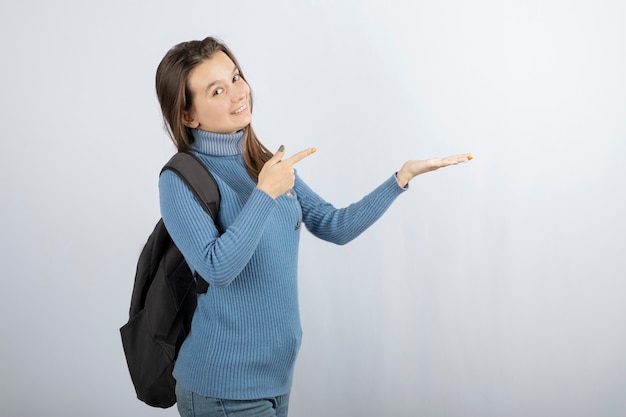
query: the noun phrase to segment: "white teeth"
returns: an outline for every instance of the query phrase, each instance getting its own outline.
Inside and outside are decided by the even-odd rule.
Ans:
[[[247,104],[245,104],[243,105],[232,113],[237,114],[243,111],[247,108]]]

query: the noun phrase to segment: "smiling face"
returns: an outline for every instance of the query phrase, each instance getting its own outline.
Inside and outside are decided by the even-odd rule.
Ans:
[[[191,110],[183,112],[183,122],[185,126],[192,128],[198,128],[206,131],[218,133],[233,133],[246,127],[251,121],[250,96],[250,88],[240,74],[239,69],[223,51],[216,51],[211,58],[203,61],[190,72],[187,82],[187,86],[190,91],[192,99]]]

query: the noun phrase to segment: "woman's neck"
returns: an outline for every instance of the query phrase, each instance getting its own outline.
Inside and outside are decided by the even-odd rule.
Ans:
[[[191,145],[191,149],[202,153],[217,156],[229,156],[242,154],[243,144],[243,139],[244,129],[231,134],[224,134],[206,131],[199,129],[192,129],[194,141]]]

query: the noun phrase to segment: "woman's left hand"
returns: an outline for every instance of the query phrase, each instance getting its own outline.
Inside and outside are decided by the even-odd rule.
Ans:
[[[407,161],[397,173],[398,182],[403,187],[405,187],[411,179],[418,175],[436,170],[448,166],[470,161],[474,157],[470,154],[460,154],[458,155],[450,156],[443,158],[435,158],[424,160],[413,160]]]

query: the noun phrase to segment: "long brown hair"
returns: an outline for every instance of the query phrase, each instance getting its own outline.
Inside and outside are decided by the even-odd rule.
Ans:
[[[215,52],[222,51],[230,58],[239,70],[240,77],[245,81],[245,77],[237,60],[227,46],[222,42],[212,37],[208,37],[200,41],[196,40],[179,43],[169,50],[161,61],[156,72],[156,90],[162,113],[166,130],[179,151],[188,150],[194,139],[190,130],[183,122],[183,112],[191,110],[192,106],[192,95],[188,85],[189,74],[193,69],[204,61],[211,58]],[[247,171],[252,178],[257,182],[259,173],[266,161],[271,158],[272,154],[260,141],[249,123],[244,129],[243,156]],[[252,112],[252,93],[250,99],[250,109]]]

